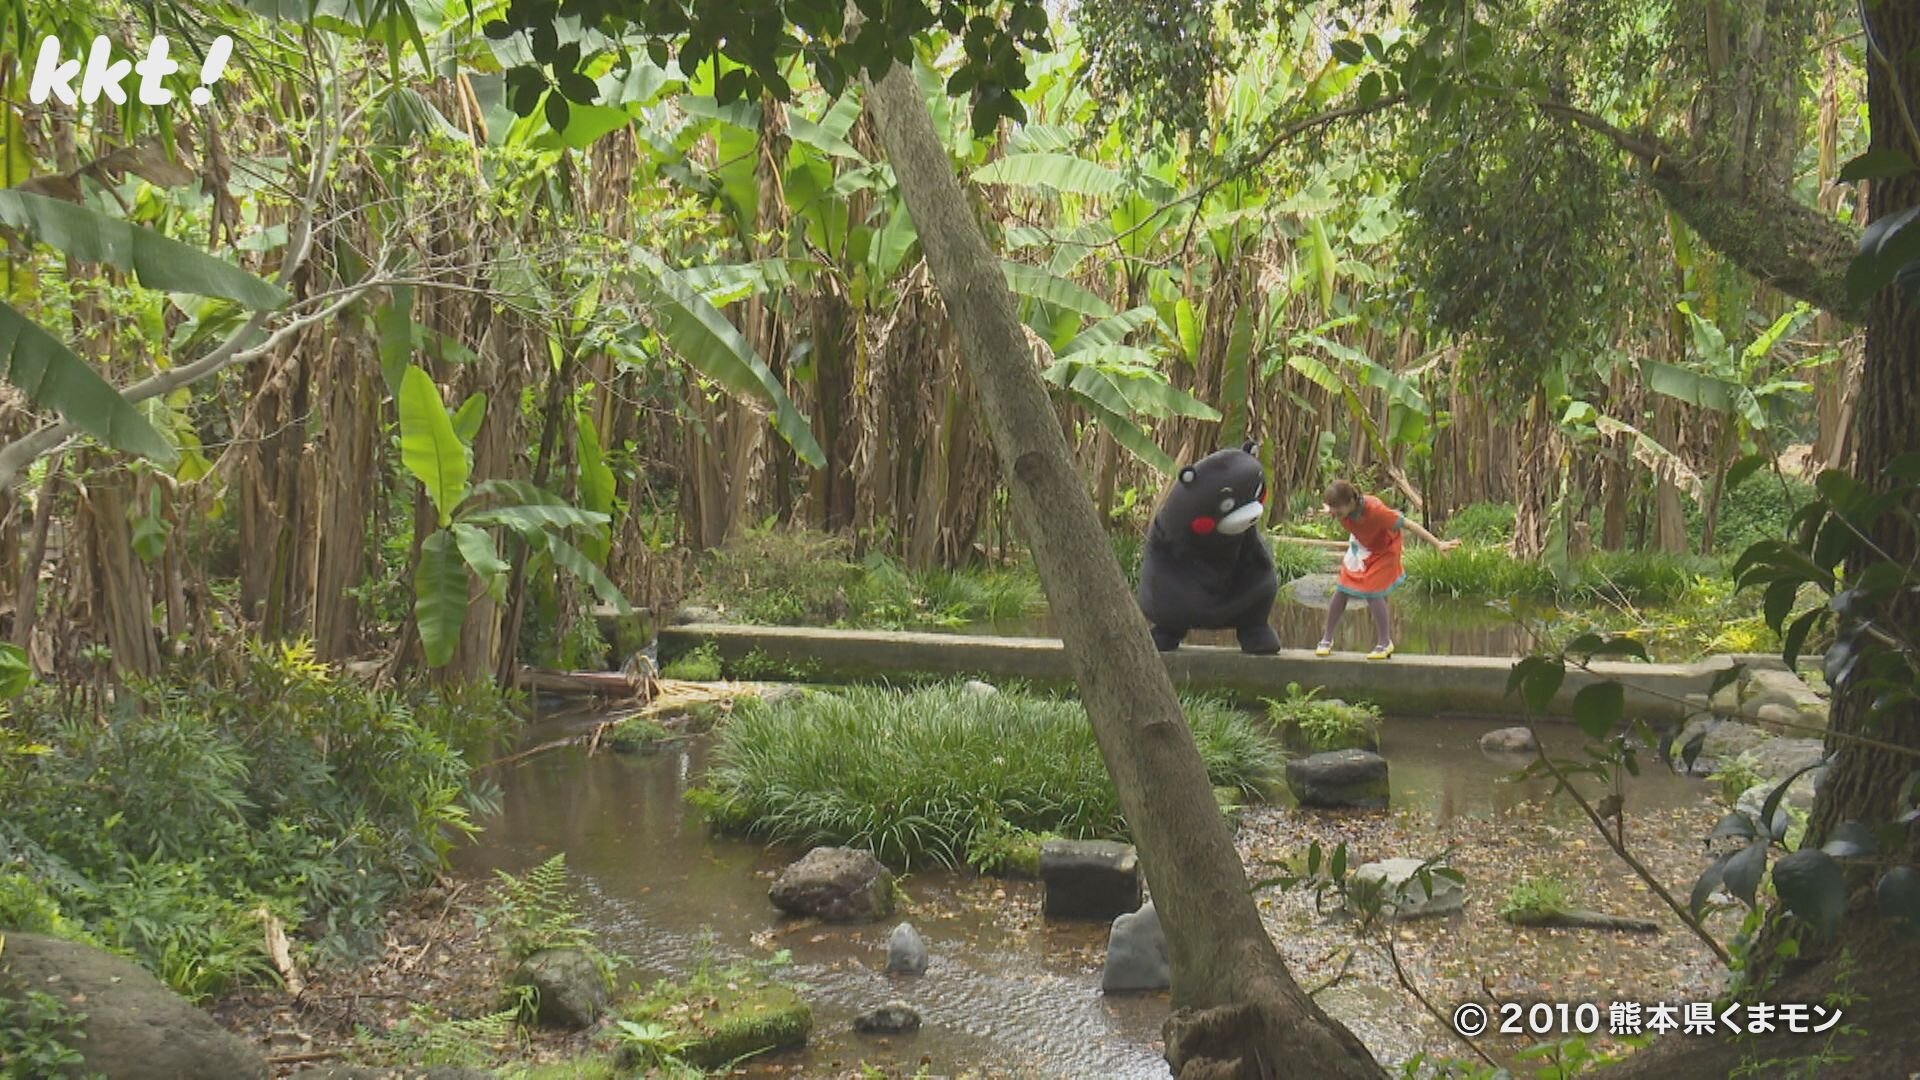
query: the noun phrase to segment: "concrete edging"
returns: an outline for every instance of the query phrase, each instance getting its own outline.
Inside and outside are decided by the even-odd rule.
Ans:
[[[1066,649],[1060,639],[710,624],[661,627],[660,644],[666,657],[712,643],[726,668],[734,669],[749,655],[822,682],[928,675],[1013,679],[1049,686],[1073,685]],[[1319,688],[1329,696],[1373,702],[1392,715],[1457,713],[1514,717],[1524,711],[1518,699],[1505,693],[1513,658],[1400,654],[1388,661],[1369,661],[1356,653],[1317,658],[1308,650],[1284,650],[1275,656],[1250,656],[1225,647],[1187,646],[1163,657],[1177,688],[1226,692],[1245,699],[1283,696],[1289,683]],[[1631,718],[1677,723],[1696,707],[1686,704],[1687,694],[1706,695],[1714,674],[1740,661],[1751,667],[1780,666],[1777,657],[1723,656],[1685,665],[1603,661],[1592,664],[1595,674],[1570,669],[1548,715],[1571,717],[1574,695],[1603,676],[1618,679],[1626,686],[1627,713]]]

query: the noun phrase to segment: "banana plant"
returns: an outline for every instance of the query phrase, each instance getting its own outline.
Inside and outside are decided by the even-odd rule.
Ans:
[[[570,529],[585,530],[590,544],[604,543],[610,519],[607,513],[577,508],[528,482],[499,480],[471,484],[471,443],[482,422],[487,402],[482,394],[471,395],[457,411],[449,412],[433,379],[421,368],[409,365],[401,378],[398,399],[402,463],[422,486],[436,512],[438,528],[423,539],[415,579],[415,620],[429,667],[442,667],[451,660],[469,607],[471,581],[477,578],[497,601],[503,599],[509,566],[500,556],[492,528],[503,527],[517,534],[533,551],[547,553],[556,566],[586,583],[600,599],[624,615],[632,612],[630,604],[596,564],[563,535]]]
[[[283,290],[229,263],[155,232],[84,206],[18,190],[0,190],[0,226],[37,241],[77,261],[104,263],[130,274],[145,288],[224,299],[259,312],[279,309],[290,299]],[[37,404],[53,410],[73,426],[109,446],[171,465],[178,459],[174,446],[122,395],[71,349],[7,302],[0,302],[0,361],[5,377]]]
[[[1173,475],[1178,466],[1136,422],[1135,417],[1165,418],[1176,415],[1217,422],[1222,416],[1218,411],[1171,384],[1161,368],[1160,355],[1151,349],[1122,344],[1123,339],[1138,330],[1161,325],[1152,306],[1143,306],[1105,318],[1082,331],[1061,350],[1059,357],[1042,375],[1065,392],[1070,399],[1084,408],[1122,447],[1163,475]]]

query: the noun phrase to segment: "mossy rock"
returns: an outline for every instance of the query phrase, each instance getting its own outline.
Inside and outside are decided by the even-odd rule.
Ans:
[[[748,1055],[803,1046],[811,1033],[813,1019],[810,1006],[788,987],[742,978],[730,980],[697,979],[685,984],[663,984],[641,1002],[624,1011],[625,1017],[636,1022],[666,1025],[674,1032],[675,1056],[701,1069],[715,1069]]]
[[[656,751],[660,743],[671,737],[669,732],[655,721],[636,717],[618,723],[608,730],[602,741],[610,748],[619,753],[647,754]]]

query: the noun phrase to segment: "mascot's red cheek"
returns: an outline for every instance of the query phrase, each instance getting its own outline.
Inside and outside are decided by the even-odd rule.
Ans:
[[[1215,531],[1217,523],[1215,519],[1210,517],[1200,517],[1192,520],[1190,524],[1191,531],[1202,536],[1208,535]]]

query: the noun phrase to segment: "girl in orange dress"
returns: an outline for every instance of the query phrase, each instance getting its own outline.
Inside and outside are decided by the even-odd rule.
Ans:
[[[1365,600],[1373,619],[1377,646],[1366,657],[1371,660],[1385,660],[1394,654],[1387,597],[1405,578],[1402,562],[1402,533],[1403,527],[1443,551],[1459,546],[1457,540],[1442,541],[1372,495],[1363,495],[1350,483],[1343,480],[1332,483],[1323,496],[1324,509],[1345,527],[1351,538],[1342,561],[1337,588],[1329,607],[1324,635],[1315,651],[1317,656],[1331,655],[1335,631],[1351,596]]]

